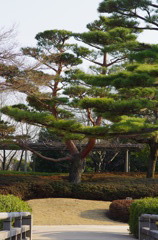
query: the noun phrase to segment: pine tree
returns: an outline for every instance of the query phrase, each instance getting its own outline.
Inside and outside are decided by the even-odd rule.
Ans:
[[[158,30],[158,19],[157,14],[158,6],[154,0],[127,1],[125,0],[121,1],[119,0],[113,1],[115,0],[105,0],[100,3],[98,10],[101,13],[108,13],[112,19],[114,19],[113,23],[114,25],[118,24],[128,29],[133,29],[133,31],[152,30]],[[148,63],[152,64],[157,63],[157,45],[154,46],[146,44],[142,44],[142,51],[138,53],[134,53],[134,59],[140,63],[144,63],[148,59]],[[149,145],[150,149],[150,158],[148,166],[148,170],[147,177],[154,177],[155,166],[157,159],[157,135],[155,132],[154,135],[150,136],[147,141]],[[156,124],[157,116],[157,112],[156,108],[150,112],[151,118]],[[145,92],[154,91],[154,90],[149,89],[149,85]],[[152,96],[149,94],[149,99]],[[154,99],[156,100],[156,93]],[[137,93],[136,96],[137,99]]]
[[[103,0],[99,5],[98,11],[101,13],[107,13],[114,17],[115,19],[116,20],[112,23],[116,26],[118,24],[120,25],[118,26],[123,26],[132,29],[130,28],[137,30],[158,30],[158,19],[157,15],[158,5],[157,5],[155,0],[138,0],[140,1],[134,0]]]
[[[67,160],[71,162],[70,181],[76,183],[80,182],[85,159],[93,148],[97,139],[122,136],[127,137],[131,136],[135,137],[152,132],[157,129],[157,122],[152,122],[150,118],[148,112],[154,112],[157,106],[157,101],[156,97],[150,99],[150,93],[145,98],[143,94],[138,99],[137,94],[133,95],[124,94],[125,90],[142,92],[142,88],[147,90],[153,86],[154,96],[156,96],[155,85],[158,72],[156,63],[157,57],[156,46],[149,46],[149,44],[141,44],[136,41],[136,35],[140,30],[137,21],[127,19],[116,16],[112,16],[109,18],[102,17],[87,26],[89,31],[81,34],[71,32],[63,30],[53,30],[45,31],[36,35],[37,47],[33,48],[23,48],[23,54],[34,59],[37,64],[36,68],[25,70],[20,70],[16,68],[11,69],[3,65],[1,67],[1,76],[5,77],[7,82],[11,84],[13,88],[18,89],[28,95],[27,99],[29,106],[21,105],[3,108],[2,112],[17,120],[26,122],[47,128],[50,133],[54,133],[61,137],[69,150],[70,154],[64,158],[56,159],[45,157],[42,158],[55,162]],[[81,58],[89,61],[98,67],[90,67],[96,72],[90,75],[73,68],[82,63]],[[88,44],[89,48],[76,45],[69,42],[72,36],[84,43]],[[87,146],[81,150],[77,149],[75,142],[87,139]],[[142,60],[143,54],[146,54],[147,63]],[[128,66],[129,61],[134,63]],[[142,65],[136,62],[142,61]],[[123,66],[124,61],[127,63]],[[42,154],[35,153],[39,156]],[[108,58],[109,53],[111,57]]]
[[[55,30],[45,31],[36,35],[37,44],[37,48],[24,48],[22,53],[34,59],[37,63],[38,68],[26,70],[13,69],[10,73],[10,69],[2,66],[1,76],[5,77],[7,82],[11,83],[13,88],[18,89],[28,95],[27,99],[29,106],[22,105],[3,108],[2,112],[8,115],[18,121],[23,121],[43,127],[46,127],[50,132],[58,134],[63,139],[71,154],[61,159],[55,159],[44,157],[44,159],[54,161],[60,161],[67,160],[71,162],[70,181],[76,183],[80,182],[85,159],[93,148],[96,142],[96,138],[100,137],[100,133],[108,134],[109,129],[109,125],[104,127],[102,124],[103,119],[101,115],[97,115],[88,107],[83,111],[80,102],[85,96],[90,97],[97,97],[98,99],[112,96],[107,86],[103,87],[93,87],[83,81],[77,80],[71,77],[79,71],[73,71],[73,67],[77,66],[82,63],[81,58],[89,60],[95,64],[98,56],[103,56],[103,63],[96,62],[102,68],[96,70],[105,74],[107,72],[107,68],[118,62],[126,57],[128,51],[126,46],[137,46],[136,37],[131,31],[123,28],[111,29],[111,27],[105,27],[106,19],[100,19],[100,27],[99,31],[93,30],[92,26],[96,25],[97,23],[89,25],[89,32],[85,33],[81,35],[72,33],[64,30]],[[71,44],[67,41],[73,36],[79,38],[84,42],[89,42],[89,45],[93,45],[94,50],[84,47],[79,47],[75,44]],[[75,141],[87,138],[87,144],[85,148],[81,150],[76,148]],[[111,63],[107,61],[107,53],[109,52],[117,57]],[[101,30],[101,25],[105,28],[105,32]],[[113,39],[110,49],[111,36]],[[42,86],[46,87],[44,92]],[[44,71],[40,71],[43,67]],[[97,52],[94,51],[96,47]],[[85,125],[81,123],[85,122]],[[119,54],[120,47],[121,49]]]
[[[158,68],[158,64],[145,64],[134,63],[126,66],[126,70],[121,71],[113,74],[107,75],[100,75],[96,76],[83,74],[77,77],[84,79],[87,84],[91,84],[96,86],[108,86],[109,84],[114,87],[116,92],[109,98],[104,98],[100,99],[96,98],[84,98],[80,104],[84,108],[93,108],[93,110],[107,120],[111,121],[112,124],[109,131],[108,135],[110,136],[124,138],[130,138],[134,139],[139,142],[146,143],[149,145],[151,155],[149,160],[147,177],[154,177],[155,166],[157,159],[157,154],[158,146],[157,139],[158,133],[154,131],[151,133],[154,128],[156,131],[158,124],[157,120],[158,95],[157,84]],[[149,131],[148,133],[145,131]]]

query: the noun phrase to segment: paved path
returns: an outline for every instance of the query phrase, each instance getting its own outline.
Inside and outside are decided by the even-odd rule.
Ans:
[[[119,225],[121,226],[115,225],[64,225],[53,225],[51,226],[34,226],[33,229],[33,240],[104,240],[129,240],[136,239],[129,235],[128,229],[128,225]]]

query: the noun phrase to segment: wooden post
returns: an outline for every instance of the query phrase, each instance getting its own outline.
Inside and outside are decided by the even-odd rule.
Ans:
[[[27,172],[27,150],[25,150],[25,157],[24,168],[24,172]]]
[[[127,148],[126,152],[125,161],[125,172],[128,173],[129,171],[129,150]]]

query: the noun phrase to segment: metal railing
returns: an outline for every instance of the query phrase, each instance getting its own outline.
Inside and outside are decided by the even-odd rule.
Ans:
[[[153,240],[158,239],[158,229],[157,225],[158,219],[158,215],[150,214],[142,214],[139,218],[139,240]]]
[[[0,221],[2,221],[2,230],[0,230],[0,240],[32,240],[32,217],[30,213],[28,212],[9,212],[11,213],[4,212],[2,213],[1,211],[0,216]]]

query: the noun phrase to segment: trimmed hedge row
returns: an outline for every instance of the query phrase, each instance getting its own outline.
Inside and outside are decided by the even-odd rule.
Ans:
[[[136,200],[131,204],[130,211],[130,215],[129,222],[130,232],[136,237],[138,237],[138,221],[140,215],[145,213],[150,214],[158,214],[158,198],[145,198],[143,199]]]
[[[126,197],[130,197],[134,199],[138,199],[144,197],[153,197],[158,196],[158,184],[152,184],[148,185],[144,184],[138,185],[140,184],[113,184],[109,183],[105,184],[99,183],[82,183],[77,185],[71,184],[67,182],[57,181],[35,179],[33,180],[20,182],[18,181],[11,181],[6,185],[0,183],[0,194],[12,194],[21,198],[25,200],[40,198],[66,197],[69,198],[87,199],[92,200],[99,200],[112,201],[118,199],[126,199]]]

